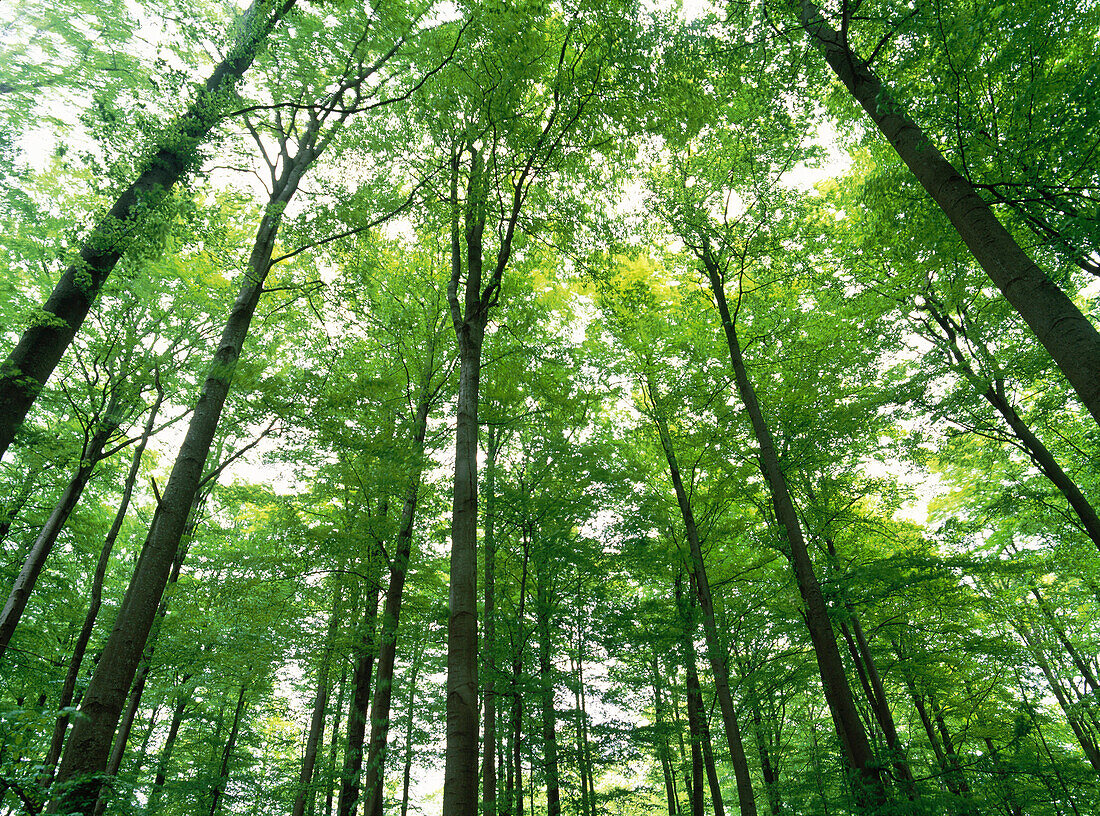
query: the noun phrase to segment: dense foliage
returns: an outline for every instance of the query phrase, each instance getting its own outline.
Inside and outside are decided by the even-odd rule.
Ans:
[[[625,0],[488,2],[255,0],[246,11],[229,2],[17,0],[0,11],[0,573],[7,599],[0,617],[0,809],[3,813],[534,816],[617,814],[921,814],[1077,816],[1100,812],[1100,423],[1100,131],[1100,5],[1052,0],[943,0],[657,4]]]

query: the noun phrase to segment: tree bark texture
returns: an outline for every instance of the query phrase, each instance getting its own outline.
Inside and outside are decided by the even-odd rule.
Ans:
[[[351,816],[359,797],[360,787],[360,776],[363,765],[363,751],[375,656],[377,652],[377,613],[380,590],[380,571],[376,571],[372,576],[364,609],[364,615],[355,652],[355,664],[352,681],[352,698],[349,706],[347,724],[347,737],[337,810],[337,816]],[[372,556],[380,559],[381,552]]]

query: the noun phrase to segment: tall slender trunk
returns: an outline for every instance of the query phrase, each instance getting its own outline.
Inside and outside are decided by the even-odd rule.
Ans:
[[[646,384],[661,442],[684,525],[685,535],[688,541],[694,586],[702,616],[708,658],[711,669],[737,785],[738,800],[742,816],[756,816],[757,811],[746,757],[730,689],[728,655],[719,634],[712,596],[693,510],[681,474],[655,383],[649,377]]]
[[[413,456],[415,463],[406,490],[400,523],[390,570],[390,577],[385,600],[380,637],[380,647],[375,692],[371,710],[371,729],[367,762],[364,774],[365,805],[363,811],[364,816],[383,816],[383,777],[387,739],[389,728],[394,668],[397,650],[397,638],[404,587],[408,570],[417,504],[423,469],[424,444],[428,417],[435,395],[430,388],[430,364],[428,378],[421,383],[413,429]],[[434,345],[428,350],[429,360],[434,356]]]
[[[551,660],[551,618],[554,605],[553,593],[548,572],[547,553],[541,553],[536,568],[536,602],[539,642],[539,669],[544,758],[543,768],[546,792],[547,816],[561,816],[557,733],[556,729],[555,686],[554,670]]]
[[[140,233],[143,221],[195,162],[198,148],[222,116],[227,102],[234,98],[234,87],[249,67],[280,19],[292,9],[296,0],[256,0],[243,17],[237,39],[226,57],[217,65],[185,113],[164,131],[165,137],[151,149],[137,178],[123,191],[105,217],[93,229],[80,248],[79,260],[68,266],[41,310],[52,319],[34,319],[0,369],[0,458],[7,450],[30,408],[82,324],[99,291],[130,244]]]
[[[495,577],[497,544],[495,533],[495,493],[496,463],[500,442],[500,430],[490,427],[486,440],[484,537],[485,547],[484,628],[484,658],[486,662],[485,670],[482,786],[483,816],[496,816],[498,749],[496,727],[496,680]]]
[[[409,694],[405,709],[408,717],[405,738],[405,756],[402,783],[401,816],[407,816],[409,804],[412,762],[414,753],[413,746],[413,740],[415,717],[415,706],[417,686],[417,679],[423,658],[423,654],[427,640],[426,635],[413,654],[408,682],[409,688]]]
[[[134,450],[119,506],[101,549],[94,573],[90,593],[90,603],[80,632],[74,646],[58,705],[59,711],[63,712],[72,704],[81,666],[102,602],[102,592],[111,553],[125,518],[136,482],[142,457],[155,428],[155,421],[164,398],[164,393],[157,375],[157,398],[151,408],[141,436]],[[43,787],[48,787],[61,754],[70,716],[64,712],[58,716],[45,762],[42,777]]]
[[[209,369],[180,450],[158,505],[133,575],[85,696],[57,774],[58,794],[51,803],[51,812],[91,814],[101,789],[113,732],[145,647],[184,529],[186,518],[200,483],[238,360],[263,289],[283,212],[306,170],[316,156],[314,143],[320,124],[303,135],[298,155],[285,165],[259,228],[247,269]]]
[[[680,809],[672,763],[665,725],[665,708],[661,693],[661,683],[659,659],[655,650],[651,662],[654,699],[654,708],[657,737],[657,751],[662,770],[665,785],[666,801],[669,816],[679,816]]]
[[[1073,302],[1025,252],[997,219],[991,208],[934,145],[932,139],[911,119],[870,66],[850,49],[847,38],[830,26],[823,17],[819,6],[811,0],[797,0],[800,22],[810,38],[821,49],[828,64],[954,226],[960,236],[995,285],[1026,322],[1066,376],[1095,421],[1100,422],[1100,334]]]
[[[481,156],[475,149],[472,154],[465,225],[466,279],[463,304],[459,302],[459,286],[463,268],[458,205],[458,156],[453,157],[452,196],[452,275],[448,290],[448,299],[459,349],[460,368],[457,413],[450,560],[446,716],[447,736],[443,804],[443,816],[478,816],[478,755],[477,529],[478,523],[477,462],[478,434],[478,406],[482,345],[490,302],[482,299],[482,243],[485,226],[484,173]]]
[[[188,685],[191,675],[185,673],[178,687],[177,698],[167,736],[161,750],[153,783],[148,796],[146,807],[144,812],[145,816],[155,816],[159,809],[164,787],[167,780],[167,773],[176,741],[183,719],[186,708],[191,699],[193,688]]]
[[[372,577],[364,609],[364,616],[356,649],[356,659],[352,681],[352,698],[349,706],[347,725],[347,738],[337,810],[337,816],[351,816],[358,800],[360,788],[360,775],[363,764],[363,751],[375,655],[377,651],[377,614],[381,575],[377,570]]]
[[[313,782],[317,756],[323,733],[330,690],[329,672],[338,626],[341,616],[341,605],[343,584],[338,580],[337,584],[333,592],[333,606],[326,634],[324,650],[318,672],[316,689],[309,731],[300,769],[298,790],[292,810],[292,816],[304,816],[307,803],[313,800],[316,794]]]
[[[525,528],[522,533],[522,558],[518,608],[514,619],[515,633],[513,644],[511,672],[512,728],[512,750],[515,779],[514,792],[515,816],[524,816],[524,798],[522,760],[522,731],[524,710],[521,683],[523,667],[524,647],[526,640],[524,628],[530,553],[530,544]]]
[[[117,431],[120,421],[117,391],[112,397],[102,416],[95,423],[94,431],[82,449],[79,465],[27,555],[0,615],[0,659],[3,656],[54,544],[76,506],[91,476],[96,464],[104,457],[104,450],[111,436]]]
[[[1100,683],[1088,663],[1069,639],[1064,628],[1046,600],[1041,594],[1037,586],[1032,586],[1031,591],[1044,617],[1068,657],[1091,689],[1094,696],[1100,699]]]
[[[327,761],[325,777],[326,790],[325,803],[325,816],[332,816],[333,810],[334,789],[336,788],[336,766],[341,727],[341,719],[344,706],[347,683],[347,674],[348,664],[347,660],[342,660],[341,676],[338,685],[337,703],[333,711],[333,720],[330,733],[329,754]],[[357,607],[358,601],[353,606]]]
[[[724,803],[720,780],[718,776],[715,760],[711,735],[705,712],[701,720],[702,726],[702,749],[714,816],[725,816]]]
[[[211,790],[209,816],[216,816],[220,803],[228,782],[232,755],[235,749],[242,716],[245,706],[248,683],[244,682],[241,686],[234,712],[229,735],[222,754],[219,770]]]
[[[1063,496],[1080,521],[1081,525],[1096,547],[1100,550],[1100,516],[1072,477],[1065,471],[1052,453],[1019,414],[1006,395],[1004,379],[996,367],[992,354],[976,339],[966,335],[962,326],[943,310],[931,297],[927,297],[924,308],[943,333],[948,350],[966,379],[1002,417],[1016,439],[1039,470]],[[989,381],[983,379],[974,371],[959,345],[959,336],[965,337],[968,344],[979,348],[994,370],[994,377]]]
[[[675,585],[676,601],[681,613],[683,662],[686,670],[686,696],[690,741],[691,766],[690,805],[692,816],[704,816],[704,790],[703,731],[705,715],[703,709],[702,694],[697,672],[694,639],[694,627],[693,605],[685,602],[682,596],[682,577],[678,574]]]
[[[765,420],[754,388],[748,376],[726,299],[722,271],[707,245],[703,253],[703,260],[725,333],[738,391],[749,416],[759,448],[761,469],[768,485],[777,524],[795,575],[805,607],[804,616],[817,662],[825,696],[847,761],[857,777],[854,781],[858,804],[871,809],[888,799],[868,737],[855,706],[821,589],[812,564],[795,507],[782,470],[770,430]]]
[[[778,816],[781,810],[781,793],[779,783],[778,759],[773,753],[769,738],[769,732],[765,730],[756,678],[747,656],[743,657],[734,644],[734,653],[738,660],[740,673],[745,687],[746,702],[752,722],[752,727],[761,769],[761,775],[772,816]]]

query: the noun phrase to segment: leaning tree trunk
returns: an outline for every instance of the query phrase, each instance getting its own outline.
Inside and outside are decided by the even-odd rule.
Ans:
[[[102,416],[96,424],[94,433],[81,452],[81,460],[76,471],[27,555],[22,568],[14,583],[6,603],[0,614],[0,659],[4,654],[52,548],[78,502],[98,462],[105,457],[104,449],[111,436],[117,431],[120,421],[118,414],[118,400],[116,395],[110,401]]]
[[[148,442],[152,435],[159,409],[165,396],[157,378],[158,396],[150,410],[142,435],[134,451],[118,510],[102,546],[93,577],[90,593],[90,601],[83,625],[74,646],[58,705],[59,712],[64,712],[72,703],[82,663],[102,601],[102,590],[113,547],[125,518],[136,482],[141,460]],[[58,716],[42,776],[44,788],[48,786],[52,780],[54,770],[60,757],[69,720],[68,713],[63,713]]]
[[[362,785],[366,793],[363,816],[383,816],[383,776],[390,717],[394,668],[397,650],[397,638],[404,587],[408,570],[417,504],[423,469],[424,444],[428,417],[434,397],[429,382],[421,382],[413,433],[413,470],[406,490],[383,612],[377,673],[374,697],[371,709],[371,729],[367,762]],[[429,358],[434,352],[434,348],[428,350]]]
[[[298,790],[292,810],[292,816],[304,816],[307,802],[312,801],[315,794],[313,780],[318,750],[323,734],[324,724],[330,691],[329,672],[338,627],[341,617],[341,605],[343,584],[338,582],[333,594],[333,607],[326,633],[325,643],[317,678],[317,684],[310,726],[299,776]]]
[[[183,719],[186,708],[190,701],[194,688],[188,685],[191,675],[186,673],[180,682],[178,694],[168,732],[159,755],[156,772],[152,787],[149,792],[144,816],[155,816],[159,809],[164,787],[167,780],[167,773],[176,741]]]
[[[987,382],[976,373],[959,346],[958,337],[963,336],[971,345],[980,344],[978,340],[965,336],[960,325],[928,298],[925,308],[943,333],[948,350],[964,377],[1002,417],[1016,439],[1026,452],[1033,463],[1064,497],[1095,546],[1100,550],[1100,517],[1075,480],[1065,471],[1052,453],[1019,414],[1006,395],[1004,378],[998,372]],[[992,355],[982,345],[986,359],[992,360]]]
[[[211,790],[209,816],[216,816],[220,803],[228,782],[230,765],[239,732],[241,719],[245,707],[248,684],[247,682],[241,686],[234,712],[230,733],[223,750],[219,770]]]
[[[704,763],[702,751],[704,719],[702,696],[695,660],[694,634],[695,630],[692,605],[686,602],[682,596],[682,574],[676,579],[675,592],[677,604],[681,612],[683,661],[686,669],[686,687],[687,713],[689,728],[691,763],[691,784],[689,789],[690,807],[692,816],[704,816]]]
[[[55,788],[59,793],[51,803],[51,812],[91,814],[102,788],[112,737],[127,693],[141,659],[184,529],[189,509],[198,490],[235,369],[270,267],[275,241],[285,207],[316,154],[314,144],[316,129],[302,136],[301,150],[284,168],[261,223],[245,275],[216,350],[186,434],[157,508],[133,575],[83,701],[59,769]]]
[[[240,35],[227,56],[217,65],[185,113],[164,131],[165,136],[150,152],[138,177],[124,190],[106,216],[93,228],[80,249],[79,259],[66,269],[41,310],[48,319],[36,319],[25,331],[0,370],[0,458],[8,448],[33,403],[82,324],[105,281],[140,230],[148,212],[164,199],[184,173],[195,164],[199,146],[223,115],[227,101],[233,98],[234,89],[281,18],[291,10],[297,0],[256,0],[244,16]]]
[[[1025,321],[1061,369],[1094,419],[1100,424],[1100,333],[1050,277],[1025,253],[972,186],[937,149],[927,134],[911,119],[870,66],[850,49],[846,37],[826,23],[819,6],[810,0],[798,0],[800,21],[810,38],[823,52],[826,62],[948,218],[988,276]]]
[[[356,650],[356,660],[352,682],[352,697],[349,707],[347,725],[347,737],[337,810],[337,816],[351,816],[359,795],[364,743],[375,654],[377,650],[377,611],[380,592],[381,567],[373,571],[364,610],[364,614]],[[382,553],[378,552],[371,556],[380,559]]]
[[[868,737],[855,705],[823,595],[811,561],[799,519],[783,473],[770,430],[765,420],[754,388],[748,376],[726,298],[721,270],[707,246],[702,257],[723,326],[738,391],[749,416],[759,448],[760,465],[771,495],[776,522],[792,566],[805,608],[804,617],[817,661],[823,689],[846,760],[856,775],[855,784],[857,800],[863,808],[873,809],[887,800],[887,795]]]
[[[707,654],[712,673],[737,786],[738,800],[742,816],[756,816],[757,810],[746,757],[730,689],[728,657],[719,634],[712,596],[693,510],[682,479],[666,420],[660,405],[660,398],[652,378],[648,378],[646,384],[666,461],[684,525],[685,535],[688,541],[692,573],[702,615]]]

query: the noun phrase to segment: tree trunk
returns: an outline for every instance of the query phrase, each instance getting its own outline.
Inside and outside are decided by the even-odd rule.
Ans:
[[[417,679],[423,657],[423,653],[426,640],[426,635],[413,657],[410,668],[409,685],[409,694],[406,708],[408,719],[405,737],[405,757],[403,774],[401,808],[401,816],[407,816],[409,804],[409,798],[411,779],[411,771],[413,756],[413,739],[415,715],[415,705],[417,685]]]
[[[422,382],[419,392],[417,410],[413,430],[413,455],[415,463],[406,491],[385,601],[380,638],[379,659],[374,699],[371,709],[371,733],[363,786],[366,793],[366,801],[363,812],[364,816],[383,816],[383,784],[385,753],[390,722],[393,677],[397,648],[397,638],[403,594],[410,556],[415,517],[423,469],[424,444],[428,417],[434,397],[430,389],[430,382]],[[435,349],[429,349],[430,356]]]
[[[187,685],[192,675],[186,673],[180,682],[177,700],[167,736],[159,757],[154,781],[149,793],[144,816],[154,816],[158,812],[163,791],[167,778],[167,773],[172,754],[186,708],[192,696],[193,689]]]
[[[825,21],[819,7],[811,0],[800,0],[800,22],[810,38],[823,52],[826,62],[857,101],[943,212],[994,284],[1026,322],[1061,369],[1094,419],[1100,424],[1100,334],[1073,302],[1025,252],[997,219],[991,208],[933,144],[927,134],[907,115],[868,64],[849,49],[846,39]]]
[[[78,502],[95,466],[104,456],[104,449],[111,436],[117,431],[120,421],[117,395],[112,397],[103,415],[95,423],[94,432],[81,451],[81,460],[76,471],[27,555],[0,616],[0,659],[4,654],[52,548]]]
[[[711,736],[705,712],[702,721],[702,749],[714,816],[725,816],[724,801],[715,761]]]
[[[144,450],[154,431],[155,423],[164,395],[158,376],[156,381],[158,396],[150,410],[143,432],[134,450],[119,507],[102,546],[93,577],[90,593],[90,603],[80,632],[73,649],[58,705],[59,712],[65,710],[72,704],[81,666],[102,601],[102,590],[113,547],[125,518],[136,482]],[[43,787],[48,787],[61,754],[69,720],[69,714],[60,714],[55,725],[50,748],[44,764]]]
[[[158,608],[156,618],[148,638],[141,665],[136,676],[111,749],[105,772],[108,777],[113,777],[118,773],[141,702],[151,667],[154,653],[163,621],[167,614],[171,593],[165,593]],[[193,538],[205,502],[209,495],[209,489],[196,496],[189,513],[186,527],[167,582],[168,587],[174,586],[178,580],[188,548]],[[93,812],[97,816],[102,816],[107,807],[107,797],[100,794]]]
[[[704,714],[701,689],[695,663],[696,659],[694,640],[694,623],[691,605],[685,603],[682,597],[681,577],[677,576],[675,591],[678,607],[680,607],[683,626],[682,639],[683,659],[686,670],[686,688],[687,710],[690,738],[691,768],[690,807],[692,816],[704,816],[704,766],[702,745],[703,741]]]
[[[1080,521],[1083,528],[1096,547],[1100,550],[1100,516],[1071,476],[1066,473],[1054,456],[1017,412],[1006,396],[1003,378],[998,372],[988,384],[973,370],[958,344],[958,336],[964,336],[963,327],[942,311],[931,298],[927,298],[925,309],[944,333],[948,350],[966,379],[1000,415],[1034,464],[1063,496]],[[983,349],[985,357],[992,361],[993,357],[976,339],[967,337],[967,342]]]
[[[665,726],[664,707],[661,690],[659,659],[655,650],[652,656],[652,674],[654,698],[654,707],[658,758],[661,764],[665,786],[667,808],[669,816],[679,816],[679,803],[676,791],[675,778]]]
[[[60,793],[51,804],[51,812],[91,814],[103,783],[110,743],[127,692],[139,664],[182,536],[187,516],[202,479],[204,466],[217,430],[226,396],[266,279],[277,234],[286,205],[316,153],[312,150],[315,131],[304,135],[298,155],[285,166],[261,223],[242,284],[213,358],[178,455],[151,524],[135,570],[83,702],[58,771],[57,782]]]
[[[495,655],[495,565],[497,544],[495,534],[495,494],[496,462],[500,441],[500,430],[490,427],[486,442],[484,539],[485,545],[484,632],[486,671],[484,698],[483,758],[482,784],[483,816],[496,816],[497,774],[496,693],[495,688],[496,672]]]
[[[234,712],[230,733],[223,751],[219,771],[211,790],[209,816],[216,816],[220,802],[228,782],[231,759],[239,732],[241,718],[244,710],[248,685],[246,681],[241,687]]]
[[[140,229],[147,213],[157,207],[196,160],[198,148],[224,113],[225,103],[234,98],[234,89],[281,18],[291,10],[296,0],[256,0],[244,15],[238,38],[225,58],[217,65],[185,113],[164,131],[165,136],[151,151],[135,181],[124,190],[106,216],[93,229],[81,246],[79,260],[68,267],[41,309],[49,319],[35,319],[2,366],[0,377],[0,458],[7,450],[30,408],[82,324],[102,286]]]
[[[524,798],[522,760],[522,730],[524,709],[522,693],[520,686],[523,668],[523,652],[526,639],[524,629],[527,581],[529,572],[530,543],[524,529],[522,536],[522,559],[518,609],[514,620],[515,636],[513,643],[511,674],[512,726],[512,749],[515,780],[514,791],[514,808],[515,816],[524,816]]]
[[[348,666],[347,661],[341,660],[342,668],[341,675],[338,685],[337,703],[333,712],[333,719],[330,736],[329,753],[325,778],[326,787],[325,808],[325,816],[332,816],[333,810],[333,803],[336,775],[336,767],[342,712],[344,707]],[[358,601],[353,605],[357,607]]]
[[[482,243],[485,225],[484,173],[480,154],[473,149],[467,197],[465,225],[466,271],[464,302],[460,304],[458,291],[463,268],[458,195],[459,156],[455,155],[452,164],[452,275],[448,290],[448,301],[458,344],[460,360],[450,558],[446,717],[446,753],[443,804],[443,816],[478,816],[478,759],[479,753],[477,599],[477,549],[478,503],[477,486],[478,406],[482,345],[491,299],[482,299]]]
[[[358,645],[356,649],[356,661],[352,681],[352,699],[349,707],[347,725],[347,740],[337,810],[337,816],[352,816],[360,792],[360,775],[363,763],[363,750],[375,654],[377,650],[377,614],[381,575],[376,571],[373,577],[373,586],[369,587]]]
[[[539,670],[541,690],[541,705],[544,758],[544,777],[546,790],[547,816],[561,816],[557,733],[556,724],[554,669],[551,660],[551,618],[554,602],[548,573],[549,566],[545,561],[547,554],[541,553],[536,569],[536,604],[539,635]]]
[[[693,509],[683,482],[665,417],[659,404],[660,397],[651,378],[646,383],[659,433],[688,541],[694,586],[702,613],[707,652],[737,784],[738,800],[742,816],[756,816],[757,811],[746,757],[730,689],[728,656],[719,634],[710,586],[707,575]]]
[[[318,672],[317,684],[310,726],[300,772],[298,790],[292,810],[292,816],[304,816],[308,801],[313,801],[316,792],[313,785],[314,772],[319,746],[322,739],[330,690],[329,669],[339,622],[341,618],[341,598],[343,585],[337,578],[338,582],[333,594],[333,608],[327,630],[324,650]]]
[[[866,733],[855,706],[821,589],[810,558],[797,514],[772,439],[753,386],[747,375],[734,324],[731,319],[719,266],[707,246],[703,259],[725,333],[738,390],[751,422],[760,450],[760,466],[769,488],[778,528],[790,559],[805,607],[805,620],[816,657],[825,696],[847,761],[857,777],[854,781],[858,804],[872,810],[888,798]]]

